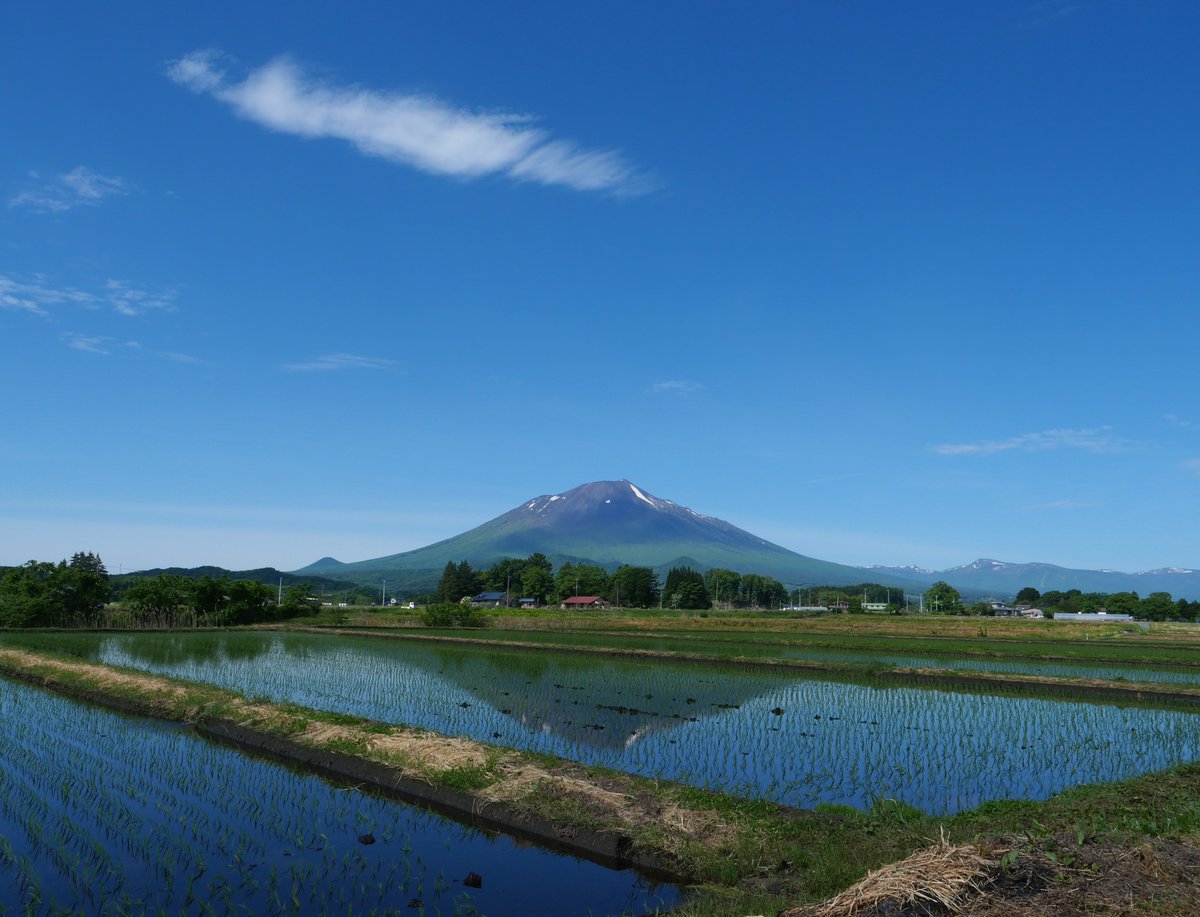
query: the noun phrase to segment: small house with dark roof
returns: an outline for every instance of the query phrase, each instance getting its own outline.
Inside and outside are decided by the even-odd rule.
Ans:
[[[608,602],[604,598],[597,596],[575,596],[563,600],[560,607],[564,610],[588,608],[606,608],[610,607]]]

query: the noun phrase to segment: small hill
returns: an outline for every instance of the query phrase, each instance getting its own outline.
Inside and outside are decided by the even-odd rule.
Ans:
[[[218,579],[223,577],[233,580],[250,580],[274,586],[281,582],[284,587],[300,584],[308,584],[319,590],[323,589],[329,592],[339,592],[356,588],[357,582],[347,580],[330,578],[310,573],[289,573],[270,567],[251,570],[233,571],[217,566],[200,566],[190,568],[174,567],[149,569],[111,576],[110,581],[118,588],[137,579],[154,577],[165,574],[182,576],[191,579],[199,579],[206,576]]]

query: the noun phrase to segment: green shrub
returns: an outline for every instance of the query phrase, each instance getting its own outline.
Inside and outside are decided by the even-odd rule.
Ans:
[[[464,627],[481,628],[486,625],[486,617],[480,609],[461,604],[437,603],[426,606],[421,614],[424,625],[433,628]]]

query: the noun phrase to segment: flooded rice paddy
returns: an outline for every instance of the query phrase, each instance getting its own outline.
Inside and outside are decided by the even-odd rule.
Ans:
[[[245,694],[421,728],[805,808],[824,802],[867,808],[878,798],[895,798],[935,815],[960,811],[997,798],[1044,798],[1072,786],[1129,777],[1200,759],[1200,714],[1081,701],[816,679],[789,673],[700,664],[301,634],[204,634],[32,635],[4,638],[114,664],[217,685]]]
[[[1200,666],[1149,665],[1012,658],[996,659],[983,656],[945,655],[859,651],[775,642],[762,639],[739,639],[737,635],[716,639],[683,635],[664,637],[586,632],[513,630],[486,632],[485,639],[589,648],[607,648],[686,653],[749,659],[936,669],[967,673],[976,672],[1098,680],[1134,683],[1200,685]],[[462,638],[464,632],[421,629],[409,632],[421,636],[441,634]]]
[[[479,832],[447,819],[389,800],[334,786],[320,778],[207,741],[180,726],[124,717],[0,678],[0,913],[72,914],[195,913],[497,915],[642,913],[679,902],[677,888],[651,885],[630,871],[619,872]]]

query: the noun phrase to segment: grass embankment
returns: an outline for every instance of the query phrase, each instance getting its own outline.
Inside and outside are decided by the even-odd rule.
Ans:
[[[1175,843],[1194,844],[1200,839],[1200,765],[1119,784],[1073,790],[1044,803],[1001,802],[950,818],[931,818],[893,801],[881,800],[867,814],[836,806],[800,811],[422,731],[288,705],[252,700],[220,689],[39,653],[0,648],[0,672],[120,709],[195,725],[210,734],[263,738],[259,747],[360,780],[366,775],[381,789],[392,789],[532,834],[578,849],[617,853],[626,860],[665,870],[697,887],[681,915],[764,914],[824,898],[854,883],[869,870],[903,858],[939,839],[1006,854],[993,858],[1011,871],[1033,863],[1026,871],[1040,876],[1043,891],[1095,878],[1080,866],[1094,859],[1148,851],[1139,862],[1166,863]],[[1191,914],[1176,901],[1197,901],[1185,871],[1181,880],[1149,882],[1132,913]]]
[[[504,633],[580,634],[592,637],[641,638],[687,642],[721,642],[760,647],[772,646],[897,654],[923,654],[1124,664],[1200,666],[1200,626],[1191,623],[1155,622],[1147,630],[1137,624],[921,615],[835,615],[791,617],[769,612],[739,612],[683,613],[624,609],[583,613],[544,609],[520,614],[504,611],[488,611],[489,630]],[[409,613],[367,611],[337,617],[339,625],[385,630],[420,628],[420,620]],[[321,626],[334,623],[330,616],[316,616],[301,623]]]

